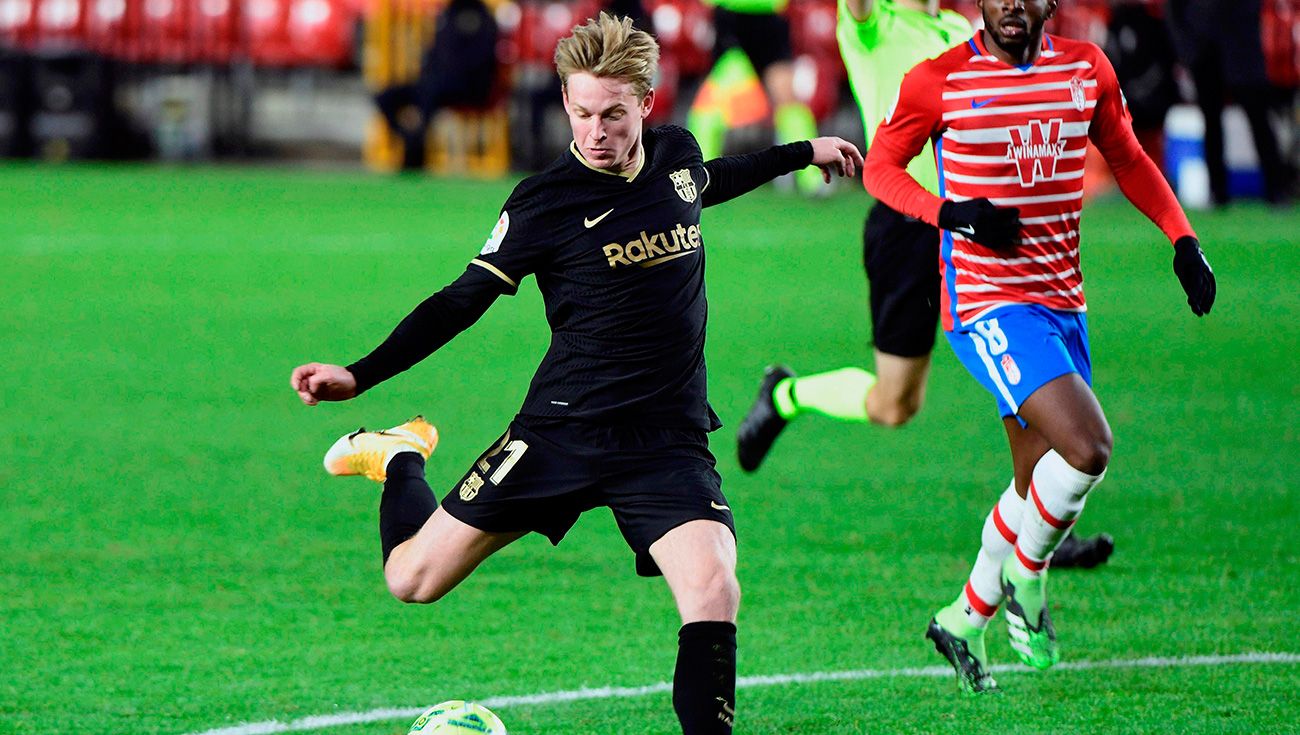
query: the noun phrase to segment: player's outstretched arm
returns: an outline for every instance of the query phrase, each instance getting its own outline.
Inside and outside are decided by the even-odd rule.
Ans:
[[[357,395],[357,383],[355,378],[347,368],[337,365],[313,362],[296,367],[291,374],[291,385],[305,405],[312,406],[322,401],[345,401]]]
[[[503,291],[503,282],[483,269],[471,266],[456,280],[418,305],[392,332],[387,339],[366,356],[345,367],[320,363],[311,363],[295,368],[290,385],[308,406],[319,402],[347,400],[417,364],[477,321]]]
[[[717,205],[747,193],[780,176],[813,165],[822,167],[824,176],[828,182],[832,170],[843,176],[853,176],[862,165],[862,155],[851,143],[835,137],[825,137],[807,141],[802,141],[771,147],[761,151],[712,159],[705,163],[709,182],[702,193],[704,207]]]

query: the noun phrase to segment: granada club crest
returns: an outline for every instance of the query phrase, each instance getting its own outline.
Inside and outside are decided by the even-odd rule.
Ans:
[[[1075,76],[1071,79],[1070,86],[1072,99],[1075,109],[1081,112],[1086,109],[1087,99],[1083,81],[1080,77]]]
[[[1009,353],[1003,355],[1000,360],[1002,369],[1007,378],[1007,381],[1012,385],[1017,385],[1021,379],[1021,373],[1017,364]]]
[[[698,194],[696,185],[691,177],[689,170],[683,169],[671,173],[670,177],[674,185],[676,192],[681,199],[688,203],[693,203],[696,199]]]

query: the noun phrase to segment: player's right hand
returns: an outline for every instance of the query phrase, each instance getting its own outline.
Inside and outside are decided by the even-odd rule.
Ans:
[[[998,207],[985,197],[961,202],[946,200],[941,206],[938,223],[940,228],[961,234],[968,239],[995,250],[1010,249],[1018,244],[1021,226],[1018,208],[1008,208]]]
[[[1184,236],[1177,241],[1174,246],[1175,251],[1173,267],[1181,285],[1188,297],[1188,303],[1193,313],[1198,317],[1209,313],[1214,302],[1217,292],[1217,284],[1212,270],[1196,238],[1191,236]]]
[[[317,363],[308,363],[295,368],[291,376],[291,386],[298,394],[301,400],[308,406],[315,405],[321,401],[342,401],[355,397],[357,385],[355,377],[346,368],[337,365]]]

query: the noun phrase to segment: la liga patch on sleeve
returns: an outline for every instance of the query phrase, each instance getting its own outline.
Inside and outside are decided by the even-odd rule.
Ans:
[[[507,211],[502,211],[501,215],[490,235],[480,252],[480,255],[486,255],[497,252],[509,228],[509,216]]]

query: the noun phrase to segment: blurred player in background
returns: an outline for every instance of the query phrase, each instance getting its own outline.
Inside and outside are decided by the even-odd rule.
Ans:
[[[703,83],[688,115],[687,126],[697,138],[706,159],[721,155],[731,115],[735,114],[728,90],[748,82],[756,73],[768,97],[777,141],[786,142],[809,139],[816,136],[816,121],[810,108],[795,97],[790,23],[784,15],[789,0],[703,0],[714,7],[713,18],[716,35],[714,56],[715,66]],[[795,174],[796,185],[802,193],[814,194],[823,191],[824,182],[816,169],[808,169]]]
[[[1277,205],[1288,201],[1292,173],[1287,162],[1280,153],[1277,138],[1269,118],[1269,108],[1274,92],[1268,77],[1262,48],[1260,0],[1170,0],[1167,17],[1179,55],[1195,82],[1197,101],[1205,120],[1205,158],[1209,170],[1211,191],[1215,204],[1222,207],[1230,202],[1229,177],[1225,158],[1223,116],[1227,95],[1242,108],[1248,119],[1263,178],[1265,199]]]
[[[340,438],[325,456],[331,474],[361,474],[385,484],[379,512],[385,576],[392,594],[407,602],[434,602],[449,592],[491,554],[534,530],[557,544],[585,510],[609,506],[635,557],[638,574],[666,577],[682,618],[672,701],[685,734],[730,733],[735,712],[736,620],[739,602],[734,524],[706,436],[720,425],[706,397],[704,257],[700,210],[751,191],[775,177],[813,165],[851,177],[863,160],[855,147],[839,138],[820,138],[705,162],[691,133],[679,127],[643,128],[653,105],[659,46],[628,19],[602,14],[560,41],[554,54],[573,136],[570,148],[541,173],[522,181],[510,196],[490,237],[459,279],[421,303],[377,349],[347,367],[312,362],[294,369],[290,382],[305,404],[349,399],[421,361],[480,318],[499,295],[514,295],[525,276],[536,274],[553,337],[517,417],[438,504],[424,476],[424,463],[437,440],[432,426],[419,418],[384,432],[356,432]]]
[[[1043,25],[1056,12],[1057,0],[979,0],[985,28],[968,41],[914,68],[904,79],[896,105],[886,114],[869,151],[865,179],[869,192],[898,211],[941,228],[941,319],[950,345],[973,376],[995,397],[1010,444],[1017,494],[1004,493],[986,523],[979,555],[961,594],[932,618],[926,634],[955,668],[960,687],[973,694],[998,688],[989,672],[983,633],[1003,600],[1011,643],[1022,663],[1045,669],[1060,659],[1046,598],[1046,565],[1057,545],[1081,514],[1089,491],[1100,483],[1110,460],[1113,436],[1093,391],[1079,250],[1085,152],[1089,140],[1103,153],[1125,195],[1174,243],[1174,269],[1196,316],[1208,313],[1215,299],[1215,279],[1192,228],[1164,178],[1135,138],[1114,71],[1096,45],[1045,35]],[[929,141],[939,150],[939,196],[922,186],[906,169]]]
[[[738,429],[738,459],[743,470],[753,472],[760,466],[780,432],[800,413],[814,413],[840,420],[896,427],[907,423],[922,407],[939,318],[940,281],[936,266],[939,256],[939,229],[878,201],[871,210],[863,231],[864,261],[869,284],[876,374],[855,366],[799,378],[784,364],[767,368],[756,401]],[[972,36],[971,23],[956,11],[940,10],[938,0],[840,0],[837,34],[841,52],[862,116],[868,146],[894,100],[904,75],[919,62],[938,55]],[[1055,553],[1054,567],[1091,567],[1104,562],[1113,550],[1113,539],[1103,534],[1086,539],[1068,538]],[[939,193],[939,183],[932,145],[927,141],[921,154],[911,161],[907,170],[928,192]],[[1013,485],[1005,493],[1017,498]]]
[[[487,103],[493,91],[498,65],[496,50],[498,30],[494,17],[482,0],[451,0],[437,17],[433,42],[422,54],[418,76],[414,83],[395,85],[382,90],[375,97],[376,105],[392,131],[402,138],[404,147],[403,170],[418,170],[424,166],[427,131],[438,111],[449,106],[481,106]]]

